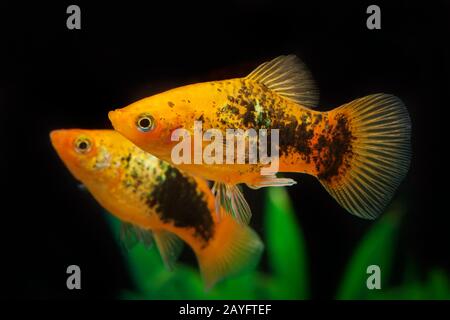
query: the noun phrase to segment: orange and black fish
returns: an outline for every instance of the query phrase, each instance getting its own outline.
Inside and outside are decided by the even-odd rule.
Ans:
[[[240,224],[230,216],[225,216],[219,222],[215,212],[215,201],[206,181],[182,173],[175,168],[141,150],[114,130],[91,130],[71,129],[51,131],[51,141],[58,154],[72,174],[83,184],[103,207],[123,222],[124,234],[133,233],[136,238],[148,245],[154,239],[164,262],[171,269],[184,241],[192,248],[196,255],[205,284],[209,287],[222,278],[253,266],[257,263],[263,249],[263,245],[259,237],[250,227]]]
[[[218,129],[224,131],[228,129],[279,129],[279,171],[305,173],[315,176],[340,205],[356,216],[369,219],[377,217],[384,210],[409,168],[410,158],[410,140],[411,124],[407,109],[399,98],[386,94],[373,94],[350,102],[329,111],[321,112],[312,109],[318,104],[318,91],[310,74],[295,55],[279,57],[261,65],[246,77],[188,85],[157,94],[133,103],[127,107],[110,112],[109,116],[114,128],[142,149],[191,173],[216,182],[217,199],[233,199],[233,211],[242,221],[248,221],[250,214],[249,209],[236,185],[242,183],[254,188],[295,184],[295,180],[260,174],[262,164],[199,164],[191,163],[174,164],[171,158],[171,152],[178,142],[172,140],[172,134],[176,129],[183,128],[193,133],[194,121],[202,121],[203,130]]]

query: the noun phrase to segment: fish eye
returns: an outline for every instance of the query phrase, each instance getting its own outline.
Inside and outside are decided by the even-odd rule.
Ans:
[[[75,149],[78,153],[82,153],[83,154],[89,152],[91,148],[91,143],[89,139],[85,137],[79,137],[75,142]]]
[[[147,132],[153,129],[155,124],[154,119],[151,115],[147,114],[143,114],[139,116],[138,117],[136,121],[136,125],[139,130],[143,132]]]

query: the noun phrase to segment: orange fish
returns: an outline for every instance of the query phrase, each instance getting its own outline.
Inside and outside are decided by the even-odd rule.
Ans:
[[[321,112],[312,109],[318,104],[318,93],[310,74],[296,56],[288,55],[279,57],[261,65],[246,77],[188,85],[157,94],[133,103],[127,107],[110,112],[109,117],[115,129],[141,148],[187,172],[215,181],[216,199],[226,206],[231,198],[233,212],[243,221],[249,221],[249,209],[235,185],[244,183],[253,188],[292,185],[295,180],[260,174],[263,164],[238,164],[216,163],[211,164],[175,163],[172,158],[172,152],[179,142],[173,139],[172,134],[180,127],[195,135],[194,128],[195,121],[201,121],[203,130],[216,129],[223,131],[230,129],[279,129],[279,172],[298,172],[315,176],[338,203],[351,213],[362,218],[373,219],[383,212],[401,181],[408,171],[410,159],[410,135],[411,127],[409,115],[402,101],[393,95],[375,94],[360,98],[329,111]],[[191,147],[192,159],[195,150]]]
[[[122,221],[124,234],[133,233],[135,238],[148,245],[154,239],[166,266],[171,270],[184,240],[196,254],[206,287],[210,287],[217,281],[225,277],[257,264],[264,246],[257,234],[249,227],[238,223],[231,216],[225,216],[219,222],[215,212],[215,201],[206,181],[183,174],[175,168],[138,148],[114,130],[92,130],[71,129],[51,131],[51,141],[58,154],[75,178],[83,184],[103,207]]]

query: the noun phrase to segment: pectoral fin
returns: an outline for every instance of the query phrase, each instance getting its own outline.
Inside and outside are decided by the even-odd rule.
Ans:
[[[242,192],[237,185],[231,185],[219,182],[215,182],[212,191],[215,195],[216,207],[216,211],[220,218],[223,212],[232,215],[239,222],[244,224],[248,224],[252,215],[251,210]]]
[[[146,230],[136,226],[130,223],[122,222],[120,229],[120,238],[123,244],[127,250],[131,249],[140,242],[143,243],[146,248],[150,248],[153,243],[153,238],[151,230]]]
[[[163,261],[165,265],[168,270],[173,270],[176,261],[181,251],[183,244],[182,240],[179,237],[172,233],[164,230],[154,230],[153,233],[155,241]]]

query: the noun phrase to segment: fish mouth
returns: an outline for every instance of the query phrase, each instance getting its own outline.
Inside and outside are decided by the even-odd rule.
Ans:
[[[51,143],[56,152],[61,159],[66,159],[68,153],[67,150],[68,150],[70,141],[69,136],[69,130],[65,129],[60,129],[56,130],[52,130],[49,135]]]
[[[113,128],[117,130],[118,126],[119,122],[120,124],[121,111],[118,109],[117,109],[113,111],[109,111],[108,116],[109,119],[113,127]]]
[[[50,133],[50,139],[53,146],[57,151],[60,147],[61,147],[65,140],[66,134],[65,135],[66,130],[62,129],[57,129],[59,130],[52,130]]]

